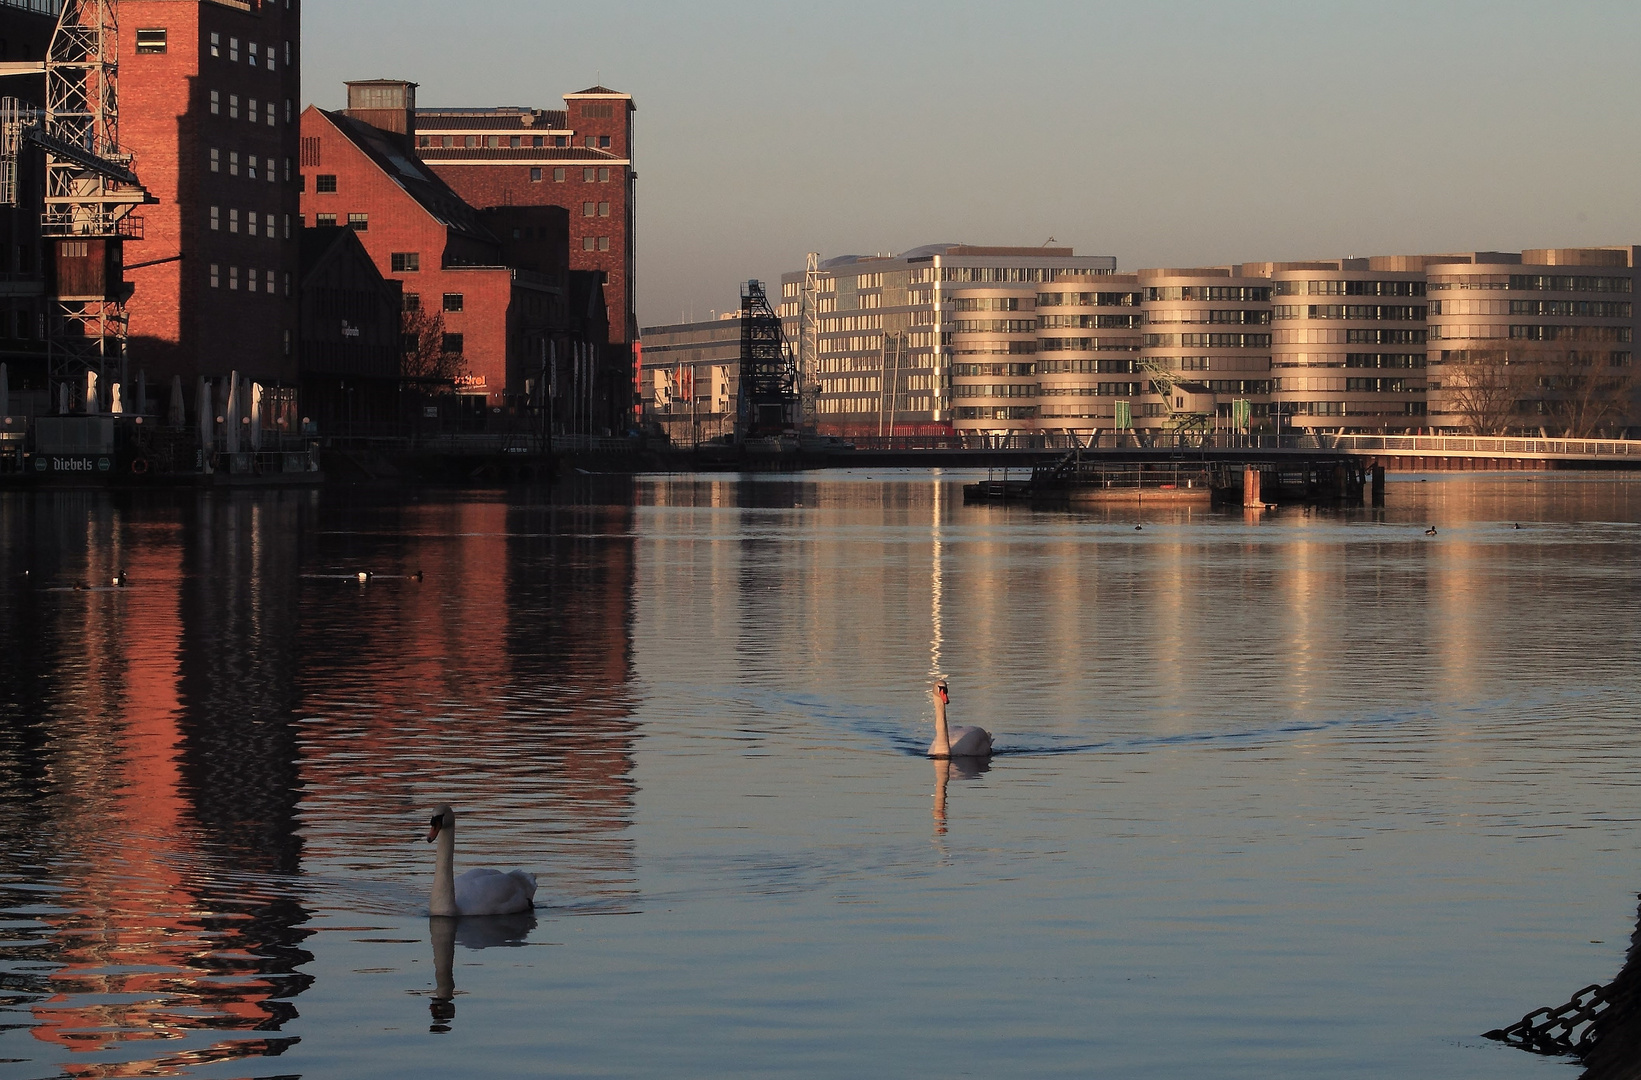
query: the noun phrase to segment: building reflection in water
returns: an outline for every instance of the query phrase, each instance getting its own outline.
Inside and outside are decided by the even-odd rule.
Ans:
[[[0,962],[10,992],[0,1006],[26,1026],[34,1051],[0,1023],[6,1058],[46,1061],[71,1076],[165,1075],[244,1056],[278,1054],[291,1044],[316,892],[307,875],[328,858],[409,883],[428,876],[407,824],[424,803],[448,797],[485,825],[464,835],[464,854],[479,857],[487,845],[535,860],[548,897],[625,902],[634,878],[627,830],[633,802],[630,683],[631,525],[627,506],[471,502],[346,510],[307,492],[140,499],[67,491],[0,498],[0,792]],[[342,587],[313,573],[362,565],[381,574],[381,585]],[[108,582],[122,570],[128,587],[72,588]],[[387,577],[420,568],[423,582]]]

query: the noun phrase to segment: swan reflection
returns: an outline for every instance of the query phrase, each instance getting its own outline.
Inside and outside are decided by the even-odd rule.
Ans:
[[[523,946],[538,922],[531,911],[508,915],[463,917],[431,916],[428,923],[433,951],[435,984],[430,1006],[432,1022],[429,1031],[436,1033],[449,1032],[455,1015],[453,965],[456,944],[472,950],[491,948]]]
[[[946,803],[948,782],[954,775],[960,780],[974,780],[991,769],[990,758],[975,757],[933,758],[935,783],[933,816],[936,836],[944,836],[947,831]]]

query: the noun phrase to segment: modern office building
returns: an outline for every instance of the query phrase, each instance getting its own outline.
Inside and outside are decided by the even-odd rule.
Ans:
[[[1633,359],[1636,319],[1634,300],[1639,247],[1529,250],[1520,253],[1488,252],[1423,257],[1428,301],[1429,423],[1442,430],[1520,431],[1580,435],[1610,432],[1641,424]]]
[[[1232,426],[1234,402],[1246,399],[1254,416],[1264,415],[1269,400],[1271,360],[1271,278],[1234,266],[1214,268],[1151,269],[1138,272],[1143,295],[1144,331],[1139,359],[1142,399],[1131,406],[1136,428],[1168,428],[1189,421],[1201,429]],[[1167,373],[1160,384],[1156,373]],[[1171,380],[1173,389],[1163,392]]]
[[[1039,289],[1064,275],[1095,276],[1113,273],[1116,259],[1108,256],[1076,256],[1071,248],[984,247],[937,243],[892,256],[842,256],[821,263],[815,271],[783,274],[780,310],[787,339],[797,346],[803,375],[814,388],[814,422],[819,433],[846,436],[972,432],[1003,433],[1038,430],[1036,302]]]
[[[1143,382],[1138,364],[1143,338],[1143,290],[1137,275],[1063,275],[1041,288],[1036,297],[1037,334],[1038,430],[1054,433],[1089,435],[1116,427],[1117,401],[1135,402],[1143,396]]]
[[[717,319],[652,327],[642,329],[642,357],[643,413],[646,424],[659,426],[675,445],[688,445],[734,433],[737,414],[742,323],[738,313],[727,313]]]

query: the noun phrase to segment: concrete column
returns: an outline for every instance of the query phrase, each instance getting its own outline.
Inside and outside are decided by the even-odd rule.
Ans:
[[[1385,476],[1386,470],[1383,464],[1376,463],[1372,466],[1371,495],[1371,504],[1375,507],[1382,507],[1385,503]]]
[[[1248,507],[1263,507],[1264,503],[1261,497],[1261,474],[1256,466],[1245,466],[1243,478],[1243,506]]]

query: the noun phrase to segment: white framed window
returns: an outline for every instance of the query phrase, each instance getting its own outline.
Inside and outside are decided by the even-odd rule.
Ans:
[[[219,288],[219,264],[211,263],[209,266],[209,284],[211,288]]]
[[[238,234],[239,230],[239,210],[236,208],[230,208],[228,212],[229,228],[230,233]]]
[[[212,231],[220,231],[220,210],[218,206],[212,205],[209,209],[209,226]]]
[[[229,280],[229,289],[237,291],[239,287],[239,267],[230,265],[228,278]]]
[[[221,53],[220,46],[220,34],[217,32],[211,32],[209,36],[209,55],[212,57],[220,57]]]
[[[216,173],[220,172],[220,149],[214,147],[209,150],[209,167],[211,172]]]
[[[209,91],[209,108],[212,115],[220,115],[220,92],[214,89]]]
[[[229,174],[235,176],[239,175],[239,153],[236,151],[230,151],[229,156]]]
[[[229,58],[231,62],[237,63],[239,59],[239,39],[236,37],[230,37],[229,42]]]
[[[229,118],[234,119],[239,119],[239,97],[235,94],[229,94]]]

